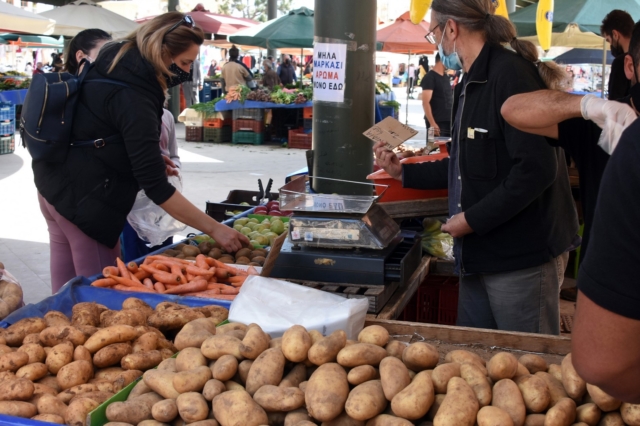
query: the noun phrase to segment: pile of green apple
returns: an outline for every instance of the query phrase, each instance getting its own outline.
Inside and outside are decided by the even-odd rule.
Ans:
[[[233,228],[245,235],[251,240],[251,244],[255,247],[262,246],[271,245],[275,239],[285,231],[285,224],[280,217],[272,217],[270,218],[266,218],[261,222],[255,218],[240,218],[234,221]]]

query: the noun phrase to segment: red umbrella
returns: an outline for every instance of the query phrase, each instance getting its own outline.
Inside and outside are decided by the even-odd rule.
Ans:
[[[392,23],[378,28],[377,34],[377,42],[382,44],[382,51],[395,53],[414,54],[430,54],[437,50],[436,46],[428,42],[425,38],[429,31],[429,23],[423,20],[418,25],[414,25],[410,19],[410,13],[406,12]]]
[[[194,20],[197,26],[201,28],[205,33],[227,35],[231,35],[238,31],[238,30],[258,24],[258,22],[244,18],[238,18],[230,16],[211,13],[204,11],[193,11],[188,13]],[[154,18],[154,16],[137,19],[137,23],[142,23]]]

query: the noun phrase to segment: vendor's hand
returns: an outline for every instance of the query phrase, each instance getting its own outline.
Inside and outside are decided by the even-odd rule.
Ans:
[[[601,148],[611,156],[616,147],[622,134],[627,127],[636,120],[637,116],[634,110],[629,105],[614,101],[608,101],[603,108],[603,112],[605,116],[605,120],[602,132],[598,143]]]
[[[468,224],[466,220],[464,212],[455,215],[448,219],[446,223],[442,225],[441,230],[446,233],[450,234],[453,238],[460,238],[466,235],[474,232],[472,228]]]
[[[432,125],[434,126],[430,126],[434,129],[434,136],[438,137],[439,135],[440,137],[440,129],[438,125]]]
[[[397,180],[402,180],[402,166],[396,154],[389,150],[384,142],[378,142],[374,145],[373,150],[375,154],[377,164],[389,174],[393,178]]]
[[[166,166],[166,170],[167,176],[179,176],[179,169],[175,163],[167,156],[163,154],[162,156]]]
[[[216,223],[216,226],[212,232],[208,234],[217,242],[220,243],[225,250],[230,253],[234,253],[244,247],[251,247],[250,240],[244,235],[234,229],[220,223]]]

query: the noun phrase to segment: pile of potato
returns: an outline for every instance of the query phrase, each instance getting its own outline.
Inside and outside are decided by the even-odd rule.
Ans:
[[[160,254],[169,257],[174,257],[180,259],[195,260],[197,255],[201,254],[218,260],[223,263],[256,266],[263,266],[268,254],[267,250],[263,248],[243,248],[235,253],[229,253],[218,243],[211,243],[207,241],[203,241],[196,246],[182,243],[177,245],[173,248],[166,250]]]
[[[324,337],[317,331],[308,331],[301,326],[293,326],[280,338],[271,339],[258,325],[228,324],[215,328],[200,318],[186,325],[176,337],[176,345],[181,351],[176,359],[165,359],[156,370],[147,371],[125,402],[111,404],[107,409],[108,426],[152,426],[189,424],[196,426],[320,425],[329,426],[398,426],[415,424],[442,426],[609,426],[640,425],[640,405],[623,404],[580,379],[573,368],[569,354],[560,365],[549,365],[539,356],[527,353],[518,359],[511,353],[499,352],[486,362],[477,354],[461,349],[447,353],[442,364],[437,349],[424,341],[409,345],[390,339],[387,330],[379,326],[366,327],[356,341],[348,341],[343,330]]]
[[[72,309],[71,319],[59,311],[50,311],[42,318],[26,318],[0,331],[0,414],[8,415],[74,426],[85,426],[87,414],[150,369],[177,352],[176,346],[162,333],[180,330],[189,322],[199,320],[210,322],[213,328],[228,317],[228,309],[214,305],[197,308],[192,308],[168,302],[159,303],[154,309],[140,299],[130,298],[124,301],[119,312],[96,303],[78,303]]]

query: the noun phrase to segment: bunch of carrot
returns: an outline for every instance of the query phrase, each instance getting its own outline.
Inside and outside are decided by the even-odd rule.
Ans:
[[[146,257],[143,263],[139,265],[134,262],[125,263],[119,258],[115,259],[117,266],[108,266],[103,269],[103,278],[94,281],[92,285],[98,287],[108,287],[116,290],[178,295],[233,300],[238,293],[241,286],[249,275],[259,275],[256,269],[251,267],[246,271],[238,269],[212,258],[201,255],[197,256],[195,262],[158,255]]]

